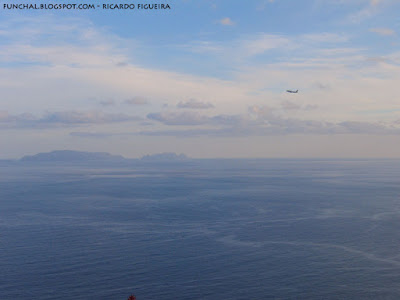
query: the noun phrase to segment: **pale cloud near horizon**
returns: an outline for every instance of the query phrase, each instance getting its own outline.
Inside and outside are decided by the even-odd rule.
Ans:
[[[212,104],[208,102],[203,102],[192,98],[186,101],[182,101],[177,104],[177,107],[180,108],[199,109],[208,109],[216,107]]]
[[[103,100],[99,101],[99,104],[103,106],[114,106],[116,105],[116,101],[112,99],[105,99],[107,100]]]
[[[146,97],[136,96],[125,100],[124,103],[124,104],[133,105],[145,105],[150,104],[150,102]]]
[[[65,126],[74,126],[94,124],[101,124],[138,121],[142,120],[140,117],[127,115],[122,113],[106,113],[99,111],[70,111],[48,112],[39,117],[30,113],[25,113],[17,115],[13,115],[3,110],[0,114],[0,129],[3,128],[53,128]]]

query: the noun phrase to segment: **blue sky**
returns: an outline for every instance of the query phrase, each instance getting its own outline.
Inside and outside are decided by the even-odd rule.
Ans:
[[[72,149],[92,151],[106,151],[131,157],[169,151],[180,152],[197,157],[399,157],[400,103],[398,96],[398,84],[400,77],[399,0],[263,0],[257,1],[175,0],[171,1],[134,1],[129,3],[170,3],[171,10],[158,10],[32,11],[2,10],[0,22],[0,77],[0,138],[7,142],[0,156],[7,158],[56,149]],[[299,94],[287,94],[285,89],[299,89]],[[42,0],[28,3],[51,3]],[[83,3],[104,3],[98,0]],[[65,0],[52,3],[70,3]]]

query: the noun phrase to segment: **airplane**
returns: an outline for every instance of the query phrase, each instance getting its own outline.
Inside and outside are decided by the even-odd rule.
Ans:
[[[291,93],[298,93],[298,90],[294,91],[295,90],[286,90],[286,92]]]

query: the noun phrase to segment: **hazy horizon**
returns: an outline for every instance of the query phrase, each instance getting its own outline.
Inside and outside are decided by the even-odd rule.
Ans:
[[[0,157],[0,160],[20,160],[24,157],[29,156],[45,153],[50,153],[56,151],[65,151],[82,152],[93,153],[100,152],[118,156],[119,155],[126,159],[141,159],[147,156],[152,156],[162,154],[168,154],[172,153],[178,155],[183,154],[189,159],[250,159],[248,160],[257,159],[264,159],[291,160],[295,159],[314,160],[325,160],[323,159],[332,160],[388,160],[395,160],[400,159],[400,157],[376,157],[372,156],[368,157],[359,157],[361,156],[353,157],[349,156],[339,157],[335,156],[329,157],[322,156],[318,157],[314,156],[306,156],[300,157],[292,156],[282,157],[278,156],[274,157],[250,157],[246,156],[226,157],[217,157],[219,156],[211,157],[194,157],[182,152],[160,152],[148,153],[141,156],[134,157],[130,157],[123,155],[119,153],[113,153],[101,151],[88,151],[72,149],[56,149],[44,152],[31,153],[16,157]]]

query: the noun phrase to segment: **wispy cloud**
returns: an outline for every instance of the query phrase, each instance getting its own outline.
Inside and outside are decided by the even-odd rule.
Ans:
[[[98,132],[72,132],[71,131],[70,136],[76,137],[87,138],[94,138],[98,139],[102,138],[106,138],[115,135],[113,134]]]
[[[311,110],[318,107],[308,105],[302,106],[285,100],[280,107],[254,106],[249,106],[249,114],[237,115],[220,115],[208,116],[197,113],[182,112],[184,113],[166,112],[147,115],[149,119],[155,120],[167,126],[193,126],[198,127],[181,130],[159,130],[141,131],[141,134],[150,135],[167,135],[186,136],[186,134],[228,136],[238,136],[247,135],[252,136],[285,134],[312,134],[316,135],[337,134],[395,134],[400,133],[400,122],[396,120],[392,122],[339,121],[339,122],[308,119],[303,119],[285,116],[285,111],[300,110]]]
[[[303,107],[299,104],[295,103],[291,101],[285,101],[281,103],[281,107],[285,110],[299,110]]]
[[[103,106],[112,106],[116,105],[116,104],[115,100],[111,99],[109,99],[105,100],[99,101],[99,104]]]
[[[259,34],[253,38],[247,39],[240,41],[241,47],[247,55],[251,56],[261,54],[267,51],[272,49],[283,48],[289,49],[295,45],[290,39],[286,37],[281,35],[263,34]]]
[[[157,136],[172,136],[183,137],[206,136],[230,137],[247,136],[284,135],[323,135],[346,134],[366,134],[391,135],[400,133],[400,127],[389,124],[383,124],[368,122],[346,121],[348,122],[327,122],[311,120],[305,120],[292,118],[288,119],[284,119],[279,117],[269,119],[262,123],[253,122],[239,123],[241,125],[209,128],[195,128],[176,130],[165,129],[163,130],[156,130],[140,131],[134,134]]]
[[[36,121],[40,123],[44,123],[73,124],[110,123],[117,122],[136,121],[140,119],[134,116],[130,116],[125,114],[120,113],[116,114],[109,114],[95,111],[93,112],[65,111],[67,112],[58,112],[48,113],[44,116]]]
[[[273,3],[277,1],[275,0],[264,0],[260,2],[256,8],[257,10],[261,11],[265,9],[266,9],[267,5]]]
[[[146,97],[136,96],[125,100],[124,103],[130,105],[145,105],[150,103],[149,101]]]
[[[396,135],[400,133],[400,121],[387,124],[368,122],[349,121],[343,122],[331,122],[310,120],[306,120],[291,118],[287,119],[279,117],[269,117],[268,120],[246,121],[240,116],[225,116],[226,120],[230,120],[230,126],[208,127],[202,127],[179,129],[169,129],[141,130],[134,132],[120,132],[108,133],[86,132],[71,132],[69,135],[84,138],[106,138],[110,136],[133,136],[137,135],[154,136],[170,136],[186,138],[190,138],[203,136],[210,137],[241,137],[264,136],[289,135],[391,135]],[[210,117],[209,121],[215,123],[219,120]],[[181,125],[189,125],[187,124],[178,124]]]
[[[350,39],[349,35],[344,33],[340,34],[336,33],[323,32],[321,33],[304,34],[300,36],[299,37],[299,42],[303,40],[303,43],[311,43],[316,44],[314,43],[321,44],[321,43],[328,44],[338,44],[346,42]]]
[[[214,105],[208,102],[203,102],[196,99],[191,98],[191,99],[182,102],[182,101],[177,104],[177,107],[180,108],[199,109],[206,109],[213,108],[214,106]]]
[[[230,59],[234,57],[249,57],[261,54],[271,50],[281,48],[291,49],[296,46],[291,39],[282,35],[262,33],[254,35],[246,36],[239,39],[224,42],[210,41],[194,41],[186,45],[182,46],[182,48],[194,53],[215,54],[224,56]]]
[[[384,0],[370,0],[368,4],[361,9],[354,13],[348,16],[348,20],[351,22],[356,23],[360,23],[365,20],[370,18],[377,14],[382,3],[384,3]]]
[[[87,19],[79,18],[59,18],[55,23],[55,17],[51,16],[41,16],[40,18],[26,17],[21,17],[9,19],[5,22],[0,22],[0,31],[6,27],[6,34],[2,40],[2,55],[0,58],[0,63],[14,64],[23,63],[23,64],[57,66],[84,67],[89,67],[116,66],[124,62],[129,61],[128,53],[125,48],[128,46],[132,49],[136,48],[134,40],[124,39],[115,35],[104,27],[95,26],[92,22]]]
[[[351,39],[350,34],[340,33],[333,33],[327,32],[303,34],[292,36],[280,34],[274,34],[262,32],[255,34],[243,36],[232,40],[222,42],[202,40],[200,41],[195,41],[180,47],[185,50],[194,53],[214,56],[220,59],[229,61],[233,65],[240,63],[245,63],[247,64],[257,57],[270,54],[270,59],[274,60],[279,57],[283,53],[297,57],[301,55],[309,55],[321,51],[330,51],[338,55],[348,52],[356,52],[360,50],[353,47],[344,47]]]
[[[373,32],[383,36],[392,36],[396,35],[396,33],[393,29],[387,28],[372,28],[371,27],[370,32]]]
[[[0,127],[5,128],[28,128],[26,127],[35,128],[59,127],[66,126],[74,126],[90,124],[100,124],[115,123],[141,120],[141,118],[120,113],[116,114],[109,114],[97,111],[90,111],[86,112],[76,111],[65,111],[61,112],[49,112],[40,117],[35,116],[32,114],[27,114],[11,115],[6,112],[2,112],[0,115]]]
[[[226,17],[221,19],[217,22],[220,24],[226,26],[231,26],[235,25],[235,21],[234,23],[229,17]]]
[[[372,6],[376,6],[384,2],[384,0],[370,0],[370,5]]]
[[[204,124],[207,122],[208,118],[195,112],[164,112],[160,113],[151,113],[147,115],[147,118],[153,120],[158,121],[166,125],[199,125]]]

